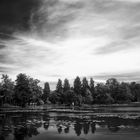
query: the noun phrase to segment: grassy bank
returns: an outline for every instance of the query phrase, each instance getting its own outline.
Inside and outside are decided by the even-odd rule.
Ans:
[[[61,105],[47,104],[39,106],[28,106],[24,108],[17,106],[6,105],[0,108],[0,113],[3,112],[42,112],[46,111],[51,112],[67,112],[80,113],[84,112],[82,113],[100,113],[105,112],[103,113],[112,112],[112,113],[119,112],[140,112],[140,103],[133,103],[129,104],[119,104],[103,105],[83,105],[79,107],[80,106],[71,106]]]

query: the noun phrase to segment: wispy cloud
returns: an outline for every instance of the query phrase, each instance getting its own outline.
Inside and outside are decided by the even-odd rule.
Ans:
[[[36,2],[30,1],[21,2],[16,3],[19,10],[23,2],[26,8],[20,10],[20,14],[16,14],[15,5],[11,4],[12,14],[3,11],[3,13],[8,15],[7,19],[2,18],[2,22],[0,22],[0,66],[1,72],[7,72],[13,77],[20,72],[25,72],[32,76],[34,76],[44,81],[46,80],[55,82],[59,78],[63,79],[66,77],[72,79],[76,76],[96,76],[100,79],[106,76],[104,75],[99,76],[100,73],[118,73],[124,75],[122,78],[128,77],[128,79],[137,79],[125,74],[126,73],[133,73],[140,70],[140,46],[139,48],[140,40],[140,1],[138,0],[65,0],[36,0]],[[8,23],[9,19],[9,14],[13,19],[11,25]],[[27,12],[23,12],[23,11],[27,8]],[[2,9],[0,11],[0,15],[2,14]],[[7,36],[3,34],[10,34]],[[27,20],[24,20],[25,16]]]

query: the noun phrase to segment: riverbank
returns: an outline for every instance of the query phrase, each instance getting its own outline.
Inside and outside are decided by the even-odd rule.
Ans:
[[[132,103],[130,104],[119,104],[103,105],[83,105],[79,107],[80,106],[74,106],[58,105],[49,104],[38,106],[28,106],[24,108],[17,106],[4,106],[0,108],[0,113],[7,112],[38,112],[53,112],[75,113],[106,113],[110,112],[108,113],[127,112],[133,112],[140,113],[140,103]]]

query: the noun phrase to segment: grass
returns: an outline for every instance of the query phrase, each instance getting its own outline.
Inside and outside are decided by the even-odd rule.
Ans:
[[[131,104],[119,104],[103,105],[87,105],[83,104],[83,105],[79,107],[80,106],[76,106],[72,107],[74,106],[59,105],[55,104],[57,105],[51,104],[52,105],[48,104],[50,105],[47,104],[39,106],[28,106],[24,108],[17,106],[10,105],[8,104],[4,104],[3,107],[0,108],[0,113],[3,112],[42,112],[46,111],[51,112],[61,112],[80,113],[84,112],[85,113],[93,113],[97,112],[99,113],[104,112],[108,113],[107,112],[113,113],[114,112],[140,112],[140,103],[133,103]]]

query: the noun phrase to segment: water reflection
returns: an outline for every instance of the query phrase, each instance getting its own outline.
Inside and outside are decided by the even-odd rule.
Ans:
[[[91,132],[94,134],[96,130],[96,124],[92,122],[91,125]]]
[[[69,133],[69,126],[67,126],[64,130],[65,133]]]
[[[78,135],[76,136],[80,136],[82,129],[82,124],[81,123],[77,121],[74,125],[74,129],[76,134]]]
[[[116,117],[98,117],[88,116],[88,118],[79,117],[73,116],[72,117],[66,116],[51,116],[48,114],[30,114],[22,113],[24,114],[17,113],[19,114],[1,114],[0,119],[0,140],[5,140],[9,135],[13,135],[13,140],[24,140],[25,138],[29,139],[42,133],[42,131],[47,132],[51,132],[53,127],[54,132],[56,131],[59,135],[67,134],[71,133],[71,135],[79,136],[83,134],[84,135],[94,135],[98,129],[102,128],[104,131],[108,131],[112,133],[117,133],[123,129],[124,132],[125,128],[128,132],[130,127],[130,131],[140,130],[140,118],[134,119],[127,119]],[[70,132],[74,132],[74,134],[72,133]]]

